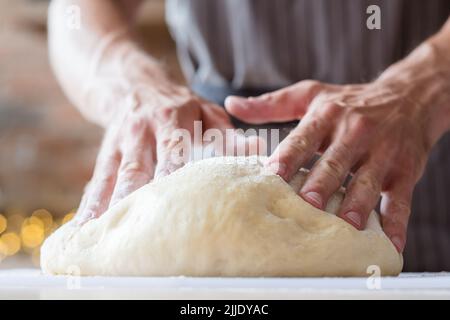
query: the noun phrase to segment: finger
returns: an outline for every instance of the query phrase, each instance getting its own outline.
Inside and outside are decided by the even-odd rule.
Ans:
[[[88,197],[90,190],[91,181],[89,181],[84,188],[82,197],[76,213],[75,218],[78,218],[81,214],[81,212],[85,209],[88,198]]]
[[[267,169],[281,176],[284,180],[289,181],[296,172],[309,161],[318,149],[328,134],[332,124],[325,119],[309,116],[307,115],[293,131],[281,142],[267,161],[265,165]]]
[[[351,144],[349,137],[344,137],[341,139],[337,139],[325,152],[322,156],[315,164],[308,176],[305,183],[300,192],[303,199],[319,209],[325,208],[328,201],[334,192],[340,188],[348,174],[357,156],[355,148]]]
[[[157,142],[156,145],[157,159],[157,163],[155,171],[155,178],[163,177],[177,170],[186,164],[189,160],[192,144],[192,139],[190,131],[186,129],[184,129],[172,124],[168,124],[167,126],[157,132],[156,138]]]
[[[300,119],[305,113],[310,103],[323,87],[319,82],[310,80],[305,80],[291,86],[269,93],[256,97],[245,98],[234,96],[228,97],[225,101],[225,106],[228,112],[239,119],[254,124],[258,124],[270,122],[283,122]]]
[[[375,207],[379,199],[385,174],[385,169],[381,166],[372,163],[368,163],[360,167],[349,183],[345,196],[337,215],[359,230],[365,229],[369,215]]]
[[[128,141],[122,148],[122,158],[118,173],[117,179],[109,207],[110,207],[134,191],[146,184],[152,179],[154,171],[154,164],[151,140],[148,133],[142,128],[137,128],[138,132],[133,132],[131,141]]]
[[[80,224],[90,219],[99,217],[108,207],[112,194],[116,180],[118,167],[120,162],[120,154],[111,145],[105,143],[98,157],[90,187],[87,196],[86,204],[82,212],[80,212]]]
[[[150,182],[153,176],[154,168],[151,152],[146,152],[148,155],[141,155],[129,154],[124,157],[120,166],[116,184],[111,199],[109,208],[139,188]]]
[[[324,152],[322,156],[315,164],[307,178],[300,194],[306,201],[321,209],[325,208],[328,201],[331,196],[343,183],[352,167],[358,160],[361,161],[361,157],[367,150],[371,136],[370,132],[372,128],[365,119],[360,117],[349,119],[344,118],[337,123],[333,140],[329,146],[324,142],[319,150],[320,152],[323,146]],[[316,117],[321,117],[325,118],[330,122],[335,121],[343,108],[327,103],[323,104],[319,101],[316,101],[315,110],[311,111],[317,113]]]
[[[403,252],[406,242],[407,227],[411,209],[411,202],[415,183],[407,181],[397,180],[397,181],[390,190],[383,193],[380,210],[382,226],[384,231],[396,248],[399,253]]]

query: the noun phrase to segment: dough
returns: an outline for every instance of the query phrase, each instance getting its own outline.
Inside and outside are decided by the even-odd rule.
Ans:
[[[98,219],[91,220],[79,227],[73,220],[60,228],[47,239],[41,250],[41,266],[45,273],[64,274],[77,270],[82,275],[141,276],[368,276],[367,269],[370,265],[379,265],[382,275],[398,275],[402,268],[402,257],[381,229],[377,214],[372,212],[366,230],[359,231],[343,220],[335,216],[343,197],[343,192],[337,192],[329,202],[325,212],[312,207],[296,194],[304,180],[305,172],[301,170],[289,185],[278,176],[265,171],[262,166],[262,159],[255,157],[222,157],[203,160],[189,164],[168,176],[147,184],[111,208]]]

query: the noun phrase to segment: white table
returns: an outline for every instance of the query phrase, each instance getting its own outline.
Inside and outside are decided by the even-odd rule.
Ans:
[[[10,269],[0,271],[0,299],[226,299],[378,299],[450,299],[450,273],[405,273],[395,278],[379,278],[381,288],[377,288],[377,282],[369,281],[369,288],[367,278],[202,278],[180,277],[79,277],[53,276],[43,275],[38,269]]]

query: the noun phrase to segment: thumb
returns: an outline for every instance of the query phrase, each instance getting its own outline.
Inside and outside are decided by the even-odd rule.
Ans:
[[[323,86],[320,82],[311,80],[304,80],[282,89],[261,95],[257,97],[244,98],[235,96],[229,96],[225,101],[225,107],[230,114],[243,121],[254,124],[260,124],[270,122],[285,122],[300,119],[306,113],[308,106],[312,100],[319,92]]]

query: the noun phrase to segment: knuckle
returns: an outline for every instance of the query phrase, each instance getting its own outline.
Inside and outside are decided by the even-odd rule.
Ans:
[[[308,121],[307,126],[307,132],[313,134],[317,134],[324,131],[326,127],[326,119],[325,121],[321,118],[317,118],[319,117],[312,119],[311,119]]]
[[[340,180],[343,175],[345,171],[345,169],[341,162],[339,160],[332,158],[326,158],[320,161],[320,166],[323,171],[329,176],[334,179],[340,181]]]
[[[168,121],[174,118],[177,111],[176,112],[175,108],[167,107],[160,107],[162,108],[157,108],[154,112],[154,116],[158,119],[162,120],[163,121]]]
[[[131,161],[133,162],[125,162],[122,166],[121,171],[120,169],[121,174],[126,175],[134,175],[140,172],[146,171],[145,170],[145,165],[142,163],[135,161]]]
[[[377,177],[376,175],[370,172],[366,172],[368,173],[361,175],[357,177],[357,186],[362,189],[365,193],[372,194],[379,194],[381,191],[381,182]]]
[[[352,157],[353,149],[350,143],[344,139],[340,139],[339,143],[335,143],[331,144],[327,150],[327,154],[329,159],[333,159],[338,162],[344,167],[344,163],[348,163],[350,158]]]
[[[288,145],[296,154],[302,154],[308,152],[309,149],[311,145],[311,141],[304,135],[293,135],[289,138],[287,146]]]
[[[179,115],[186,111],[190,112],[194,112],[194,110],[199,111],[201,106],[204,102],[200,98],[194,97],[190,97],[184,98],[179,99],[175,98],[169,102],[164,103],[153,111],[153,116],[157,119],[163,121],[175,121],[178,119]]]
[[[327,123],[332,123],[338,116],[342,111],[343,108],[335,103],[330,101],[327,101],[322,104],[321,105],[319,110],[320,118],[323,119],[322,122]]]
[[[162,127],[169,124],[178,123],[180,117],[183,112],[188,112],[193,109],[191,108],[194,104],[193,100],[188,102],[181,102],[178,104],[171,104],[165,105],[155,109],[152,115],[158,124],[159,123]]]
[[[323,109],[325,114],[330,113],[334,112],[333,111],[342,109],[342,107],[338,105],[338,104],[333,101],[324,101],[322,105],[322,109]]]
[[[409,217],[410,213],[410,206],[408,202],[401,200],[397,199],[391,201],[389,211],[391,213],[393,217],[398,218],[394,220],[402,220]]]
[[[131,134],[134,135],[141,135],[145,132],[147,125],[147,121],[145,118],[138,116],[133,116],[128,122],[129,129]]]
[[[351,119],[351,123],[354,131],[361,134],[371,131],[374,127],[375,123],[372,119],[372,118],[367,115],[357,112],[353,117],[353,119]]]

